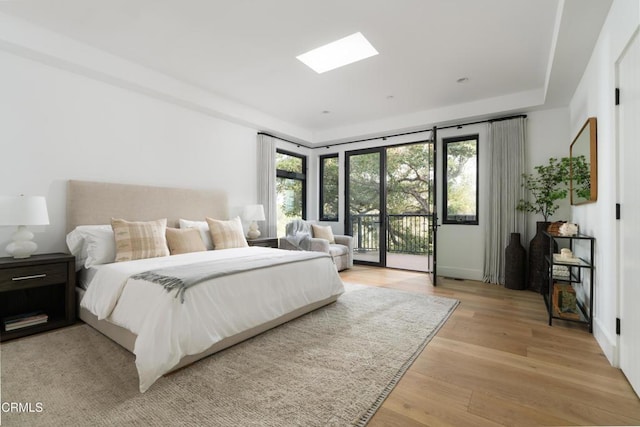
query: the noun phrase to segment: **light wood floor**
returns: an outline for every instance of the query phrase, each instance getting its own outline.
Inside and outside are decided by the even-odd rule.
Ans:
[[[445,425],[458,426],[538,425],[640,425],[640,402],[620,370],[611,367],[592,335],[581,325],[557,321],[549,328],[542,297],[530,291],[516,291],[484,283],[439,278],[438,287],[431,286],[425,273],[357,266],[340,274],[344,281],[455,298],[462,301],[451,317],[410,368],[370,422],[369,426],[403,426]]]

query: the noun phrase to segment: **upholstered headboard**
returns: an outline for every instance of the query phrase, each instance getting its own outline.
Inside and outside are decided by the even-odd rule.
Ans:
[[[219,219],[228,219],[228,205],[226,192],[219,190],[200,190],[158,187],[70,180],[67,187],[67,233],[79,225],[89,225],[110,224],[112,218],[120,218],[132,221],[141,221],[168,218],[167,226],[176,227],[180,218],[192,220],[204,220],[206,216]]]

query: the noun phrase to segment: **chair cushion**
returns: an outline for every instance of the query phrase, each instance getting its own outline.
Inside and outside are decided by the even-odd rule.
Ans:
[[[329,247],[329,252],[332,257],[340,256],[348,254],[348,249],[346,246],[338,244],[331,244]]]

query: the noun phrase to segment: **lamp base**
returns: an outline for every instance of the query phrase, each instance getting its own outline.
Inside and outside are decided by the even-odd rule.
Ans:
[[[252,221],[249,227],[249,231],[247,233],[247,238],[250,239],[257,239],[261,234],[258,227],[257,223],[254,221]]]
[[[8,244],[5,250],[16,259],[29,258],[37,249],[37,244],[32,241],[34,234],[25,228],[25,226],[19,226],[17,231],[12,236],[12,242]]]

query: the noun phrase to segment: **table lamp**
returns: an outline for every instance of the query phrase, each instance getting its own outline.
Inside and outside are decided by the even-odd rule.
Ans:
[[[255,239],[259,237],[261,233],[260,232],[256,221],[264,221],[265,217],[263,205],[249,205],[244,207],[243,214],[243,218],[248,221],[251,221],[247,234],[247,238],[251,239]]]
[[[29,258],[37,249],[37,244],[32,240],[34,235],[25,227],[31,225],[49,225],[49,220],[45,196],[22,196],[0,196],[0,225],[5,226],[18,226],[17,230],[12,236],[12,242],[6,247],[6,251],[15,258]]]

